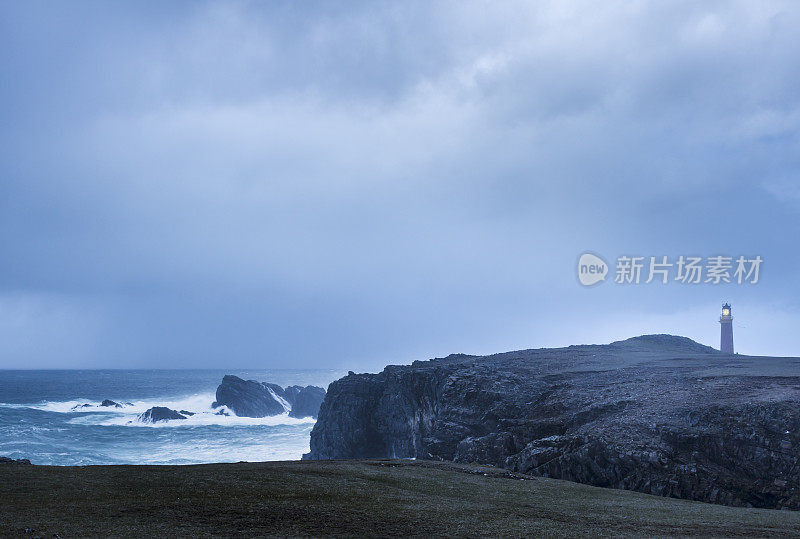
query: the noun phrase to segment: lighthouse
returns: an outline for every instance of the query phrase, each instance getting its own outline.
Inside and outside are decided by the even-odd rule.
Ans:
[[[720,351],[724,353],[734,354],[733,336],[731,306],[726,302],[722,307],[722,313],[720,317],[721,330],[720,347]]]

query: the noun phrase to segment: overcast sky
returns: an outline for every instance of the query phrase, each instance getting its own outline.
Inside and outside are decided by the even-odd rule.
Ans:
[[[720,304],[733,303],[736,350],[754,354],[800,355],[800,6],[795,2],[456,2],[340,3],[284,2],[18,2],[2,2],[0,25],[0,368],[259,367],[330,367],[369,370],[455,352],[488,353],[524,348],[607,342],[644,333],[676,333],[718,347]],[[600,254],[613,266],[618,256],[762,256],[760,280],[753,284],[614,284],[613,275],[590,289],[578,284],[576,264],[584,250]]]

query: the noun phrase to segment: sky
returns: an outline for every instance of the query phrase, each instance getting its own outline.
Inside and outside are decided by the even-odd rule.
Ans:
[[[675,333],[718,347],[720,304],[732,303],[737,352],[766,355],[800,355],[800,251],[800,6],[795,2],[146,2],[1,2],[0,16],[0,368],[339,368],[367,370],[455,353],[481,354],[520,349],[607,342],[647,333]],[[668,256],[672,262],[681,255],[762,257],[758,283],[614,283],[616,262],[620,256]],[[578,281],[577,260],[584,251],[599,254],[611,268],[606,280],[588,288]]]

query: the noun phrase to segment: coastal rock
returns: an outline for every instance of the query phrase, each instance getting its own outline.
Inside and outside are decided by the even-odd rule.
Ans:
[[[326,392],[323,388],[315,386],[307,386],[298,391],[293,397],[292,404],[289,416],[297,418],[311,417],[316,419],[321,405],[325,397]],[[287,388],[287,391],[294,388]]]
[[[290,416],[298,418],[307,417],[317,417],[319,408],[325,396],[325,389],[315,386],[290,386],[285,388],[273,383],[245,380],[232,375],[225,375],[216,392],[216,400],[211,406],[215,408],[225,406],[238,416],[243,417],[264,417],[282,414],[288,411]]]
[[[128,402],[124,403],[118,403],[112,400],[104,399],[99,405],[89,404],[76,405],[71,408],[73,410],[79,410],[89,408],[103,407],[110,408],[122,408],[126,406],[133,406],[133,404]]]
[[[289,403],[293,405],[297,396],[304,388],[301,386],[293,385],[295,386],[290,386],[285,389],[285,393],[286,399]]]
[[[161,421],[186,419],[186,417],[180,413],[167,407],[152,407],[140,415],[138,419],[140,422],[147,423],[153,423]]]
[[[285,413],[286,409],[279,399],[280,395],[272,386],[252,380],[245,380],[232,375],[225,375],[221,383],[216,390],[216,400],[212,406],[214,407],[227,406],[236,416],[257,418],[271,416]],[[282,394],[283,389],[276,385]]]
[[[405,457],[491,464],[519,472],[653,494],[741,506],[800,509],[800,370],[800,359],[725,355],[683,337],[654,334],[608,344],[519,351],[480,357],[461,354],[405,366],[390,366],[377,374],[351,374],[331,384],[311,435],[311,452],[303,458],[320,459]]]
[[[286,400],[288,402],[286,394],[284,388],[274,383],[262,382],[263,386],[269,389],[273,392],[280,402],[280,399]]]

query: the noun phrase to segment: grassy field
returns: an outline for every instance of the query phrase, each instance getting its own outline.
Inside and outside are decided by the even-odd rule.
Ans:
[[[519,475],[492,468],[420,461],[379,460],[221,464],[190,466],[113,466],[63,467],[0,465],[0,536],[43,537],[100,536],[365,535],[503,535],[508,536],[657,535],[800,536],[800,513],[718,506]]]

